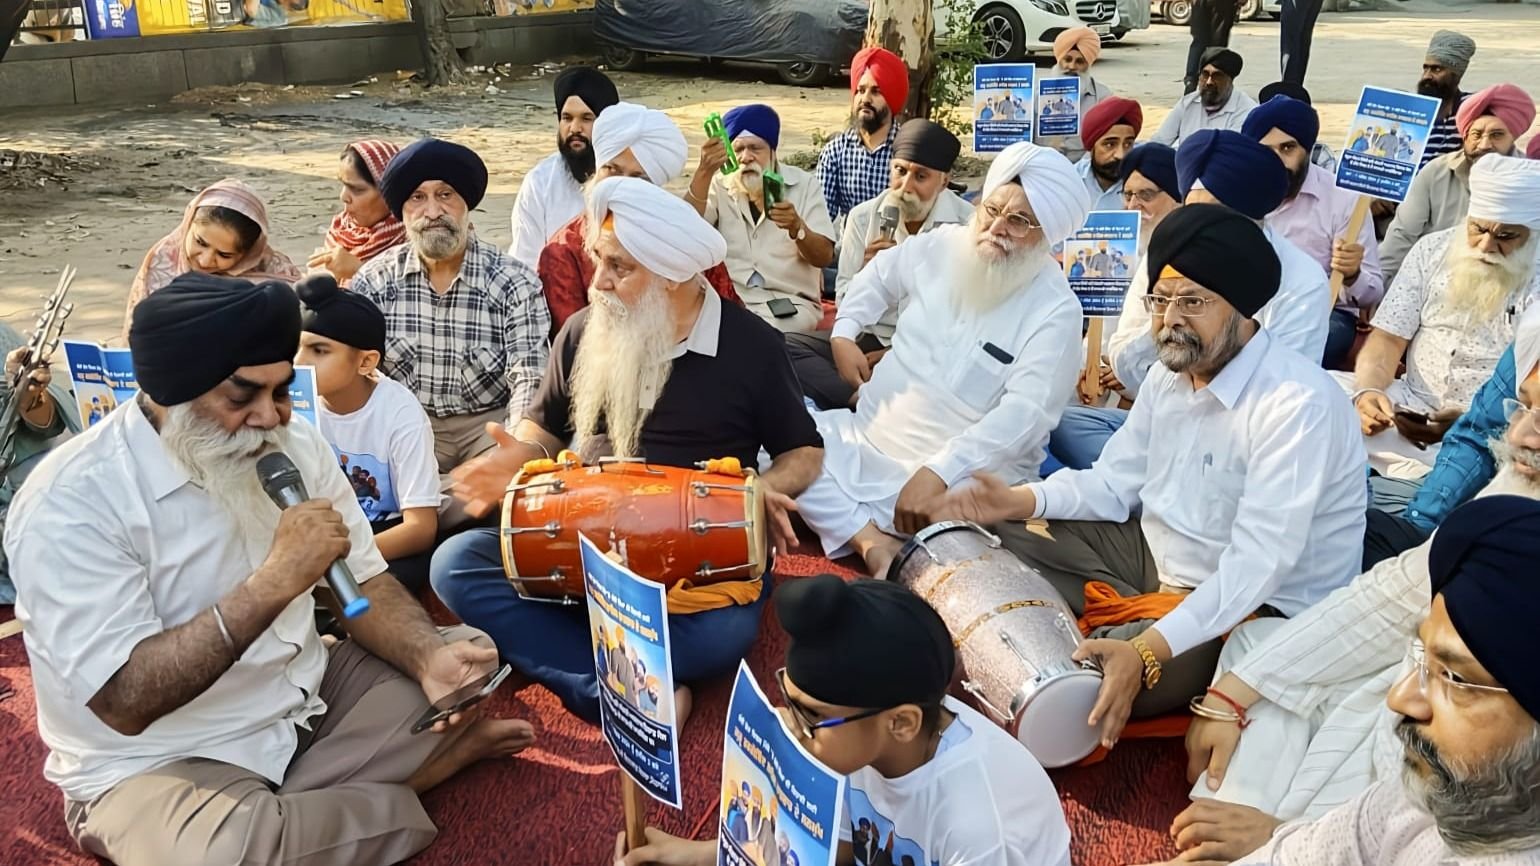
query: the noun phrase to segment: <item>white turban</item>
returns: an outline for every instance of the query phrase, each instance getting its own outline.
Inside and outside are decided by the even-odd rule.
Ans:
[[[588,217],[591,226],[601,226],[606,218],[613,215],[613,231],[623,248],[646,269],[672,282],[682,283],[721,262],[726,254],[726,243],[721,234],[681,198],[639,178],[610,177],[598,183],[590,192]]]
[[[1540,362],[1540,303],[1532,303],[1522,315],[1516,327],[1514,344],[1515,366],[1515,385],[1521,390],[1524,383]]]
[[[1473,218],[1507,224],[1523,225],[1533,229],[1540,229],[1540,161],[1490,154],[1475,163],[1470,172],[1470,202],[1468,214]]]
[[[1018,142],[1007,147],[995,157],[984,182],[982,195],[987,196],[1004,184],[1013,180],[1019,181],[1039,222],[1043,227],[1047,242],[1055,245],[1081,228],[1091,207],[1091,200],[1085,183],[1069,160],[1057,151],[1025,142]]]
[[[638,104],[620,102],[604,110],[594,122],[592,140],[597,165],[602,166],[629,148],[653,184],[663,185],[683,173],[688,154],[688,146],[683,134],[674,122],[661,112]]]

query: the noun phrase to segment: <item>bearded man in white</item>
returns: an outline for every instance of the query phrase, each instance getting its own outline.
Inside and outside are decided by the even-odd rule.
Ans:
[[[825,472],[798,500],[798,510],[830,556],[859,553],[874,576],[883,574],[905,537],[931,523],[926,508],[951,485],[982,469],[1020,480],[1037,480],[1049,435],[1071,397],[1079,369],[1082,311],[1049,247],[1078,229],[1090,208],[1089,195],[1071,163],[1059,153],[1023,141],[997,155],[970,223],[940,227],[878,254],[849,284],[833,329],[832,344],[837,369],[859,393],[855,412],[835,408],[815,415],[826,448]],[[902,306],[892,350],[874,369],[854,338]]]
[[[1535,267],[1540,250],[1540,162],[1493,154],[1477,162],[1470,174],[1471,199],[1467,219],[1459,226],[1425,236],[1412,248],[1374,318],[1374,329],[1357,358],[1354,374],[1337,374],[1339,381],[1353,396],[1373,468],[1390,478],[1419,479],[1431,469],[1442,438],[1489,376],[1512,339],[1517,318],[1540,294],[1540,275]],[[1401,379],[1394,374],[1405,353],[1406,373]]]

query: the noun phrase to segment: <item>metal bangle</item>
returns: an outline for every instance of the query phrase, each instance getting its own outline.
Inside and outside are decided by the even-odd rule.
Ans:
[[[224,643],[233,656],[238,658],[239,656],[235,642],[227,627],[217,602],[211,608],[215,620]]]
[[[1189,703],[1189,711],[1198,717],[1214,721],[1233,723],[1240,725],[1241,717],[1237,714],[1213,709],[1202,704],[1203,696],[1194,696]]]
[[[551,459],[552,457],[548,448],[538,441],[519,439],[515,440],[521,443],[539,448],[543,453],[546,459]]]

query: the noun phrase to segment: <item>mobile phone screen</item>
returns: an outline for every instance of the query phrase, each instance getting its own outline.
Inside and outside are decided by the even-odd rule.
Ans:
[[[477,704],[495,691],[498,687],[511,673],[511,666],[506,664],[494,672],[484,674],[436,701],[428,708],[413,726],[413,733],[420,733],[457,712],[461,712]]]

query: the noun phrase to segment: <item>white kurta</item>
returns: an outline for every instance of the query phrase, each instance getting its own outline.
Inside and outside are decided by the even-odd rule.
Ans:
[[[862,270],[866,247],[880,236],[881,226],[880,214],[892,190],[860,204],[848,214],[842,235],[836,282],[836,304],[841,303],[851,280]],[[973,216],[974,206],[949,189],[943,189],[917,233],[922,235],[938,225],[967,223]],[[888,311],[870,331],[886,346],[890,346],[900,310]],[[902,243],[912,235],[901,220],[892,236],[895,242]]]
[[[510,255],[516,260],[537,270],[540,252],[555,233],[584,211],[583,189],[572,176],[559,152],[550,155],[535,165],[525,176],[519,188],[511,218],[512,236]]]
[[[1292,619],[1262,619],[1242,624],[1232,633],[1220,657],[1219,672],[1228,670],[1265,697],[1248,711],[1250,719],[1218,792],[1209,792],[1206,777],[1200,777],[1191,794],[1252,806],[1284,820],[1316,817],[1358,795],[1377,780],[1395,780],[1399,772],[1401,748],[1391,728],[1396,716],[1385,706],[1389,690],[1409,668],[1409,645],[1431,604],[1428,553],[1432,540],[1383,562]],[[1502,472],[1478,497],[1507,493],[1534,495],[1510,474]]]
[[[903,306],[892,348],[860,391],[856,412],[837,408],[814,415],[825,443],[824,473],[799,500],[799,512],[822,539],[826,553],[835,555],[868,520],[891,530],[893,500],[916,471],[927,466],[950,485],[982,469],[1016,480],[1037,479],[1049,436],[1072,392],[1080,367],[1081,309],[1060,269],[1048,262],[1034,280],[986,312],[958,308],[951,262],[955,239],[967,226],[942,226],[878,254],[850,283],[832,334],[852,339],[878,322],[885,313]]]

